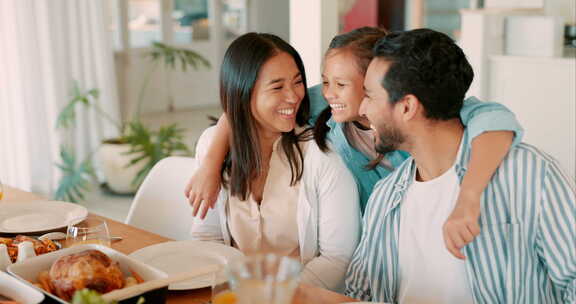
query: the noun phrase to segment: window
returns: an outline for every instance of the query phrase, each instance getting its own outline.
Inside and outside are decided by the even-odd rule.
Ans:
[[[210,39],[219,39],[226,40],[233,39],[247,32],[248,27],[247,16],[248,9],[247,4],[248,0],[108,0],[107,19],[113,42],[114,48],[119,51],[132,48],[140,48],[147,47],[154,41],[181,45],[192,44],[196,42],[216,42]],[[221,34],[216,37],[211,37],[215,29],[221,29]]]
[[[153,41],[161,41],[160,20],[160,4],[159,0],[129,0],[128,5],[128,17],[129,41],[129,46],[133,48],[149,46]]]
[[[246,0],[223,0],[223,7],[222,20],[225,31],[225,39],[233,39],[247,32],[247,18],[246,13],[247,9],[246,4]]]
[[[425,17],[425,27],[434,29],[450,36],[455,39],[459,39],[460,26],[460,15],[459,11],[462,9],[469,8],[470,2],[469,0],[441,0],[439,1],[426,1],[425,10],[426,8]]]
[[[173,38],[175,43],[180,44],[185,44],[200,40],[209,40],[209,13],[208,0],[174,0],[173,10],[171,15],[172,21]]]
[[[107,2],[107,7],[106,9],[107,13],[106,19],[108,26],[109,30],[111,34],[111,42],[114,49],[117,50],[121,49],[120,23],[120,12],[118,4],[118,0],[112,0]]]

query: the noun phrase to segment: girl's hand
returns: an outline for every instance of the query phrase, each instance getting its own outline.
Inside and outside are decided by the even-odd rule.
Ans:
[[[221,176],[219,170],[213,170],[213,168],[206,168],[206,166],[201,166],[193,176],[192,176],[185,189],[185,195],[193,209],[193,217],[199,215],[200,219],[204,219],[209,208],[213,208],[217,200],[221,185]]]
[[[451,214],[446,221],[443,227],[443,235],[446,248],[457,258],[461,259],[465,259],[465,257],[460,250],[466,245],[473,241],[476,236],[480,234],[480,227],[478,221],[480,214],[480,204],[481,194],[462,191],[459,194],[457,202],[455,207]]]

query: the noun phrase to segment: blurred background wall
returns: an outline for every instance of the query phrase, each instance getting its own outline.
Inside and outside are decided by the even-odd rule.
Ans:
[[[464,50],[475,71],[475,79],[468,93],[484,100],[499,102],[509,107],[525,128],[525,141],[541,148],[553,155],[572,176],[576,175],[576,1],[572,0],[103,0],[96,5],[90,0],[62,0],[46,2],[31,0],[6,0],[1,3],[0,39],[9,33],[16,43],[0,43],[0,62],[2,70],[7,71],[18,63],[5,54],[23,58],[27,73],[42,81],[36,82],[18,78],[14,73],[0,76],[0,88],[18,89],[24,97],[39,118],[24,126],[44,125],[36,130],[55,135],[48,137],[36,136],[8,122],[26,117],[26,110],[2,120],[1,137],[9,140],[10,154],[0,150],[0,179],[6,180],[4,167],[13,166],[15,155],[30,155],[30,162],[18,162],[28,172],[52,172],[58,157],[59,136],[53,128],[62,105],[68,101],[71,82],[58,80],[72,77],[82,82],[86,89],[93,87],[101,90],[100,102],[106,105],[112,115],[127,121],[135,117],[139,97],[143,95],[142,122],[155,128],[176,122],[186,129],[185,141],[192,150],[199,135],[211,122],[206,116],[220,116],[218,80],[221,59],[229,43],[242,34],[252,31],[273,33],[290,42],[300,53],[305,63],[309,86],[319,84],[323,55],[334,35],[363,26],[379,26],[392,30],[405,30],[426,27],[441,31],[455,39]],[[212,65],[184,72],[155,65],[143,55],[149,53],[155,41],[195,51],[205,57]],[[91,113],[78,115],[80,126],[89,125],[93,128],[78,128],[84,153],[98,148],[98,141],[109,133]],[[13,185],[45,192],[52,191],[59,174],[52,174],[51,182],[29,178],[34,174],[29,174],[27,183],[7,181]],[[16,106],[25,109],[18,98],[4,98],[8,89],[0,92],[0,101],[4,115]],[[63,37],[67,32],[82,53],[53,37]],[[111,76],[102,77],[101,81],[92,81],[97,70],[110,70]],[[18,26],[33,32],[36,40],[19,36]],[[76,64],[79,68],[65,77],[55,77]],[[30,46],[32,42],[53,47],[51,52]],[[2,48],[15,45],[27,48],[25,53],[13,48],[8,52]],[[85,26],[87,20],[96,20],[94,30]],[[16,81],[18,86],[4,84],[4,80]],[[57,17],[32,18],[38,14]],[[47,138],[53,138],[50,145],[46,144]],[[50,66],[55,72],[51,73],[45,66]],[[67,31],[57,30],[60,25]],[[34,60],[24,60],[27,55]],[[49,110],[38,112],[46,106]],[[22,141],[33,143],[27,146]]]
[[[457,40],[465,51],[476,72],[476,78],[468,94],[482,99],[503,103],[516,113],[526,130],[525,140],[541,147],[559,159],[573,177],[576,173],[575,81],[576,1],[572,0],[305,0],[177,0],[170,1],[150,0],[130,0],[110,3],[127,3],[128,33],[132,36],[154,35],[168,42],[186,45],[208,57],[213,65],[213,69],[172,76],[166,84],[164,74],[158,73],[148,95],[151,101],[145,104],[145,112],[193,110],[218,105],[217,83],[220,60],[224,50],[233,38],[247,31],[272,32],[291,42],[301,54],[305,62],[309,85],[320,84],[321,59],[333,35],[362,26],[380,26],[393,30],[402,30],[427,27],[442,31]],[[128,44],[117,44],[116,59],[123,114],[129,112],[147,63],[137,56],[147,38],[130,38]],[[137,20],[159,18],[171,15],[170,21],[138,22]],[[150,6],[136,14],[137,7]],[[171,99],[167,96],[166,91],[173,91]],[[111,17],[111,29],[115,23]],[[169,29],[162,30],[163,25]]]

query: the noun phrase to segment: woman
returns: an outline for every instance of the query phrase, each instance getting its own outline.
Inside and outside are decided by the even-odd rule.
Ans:
[[[221,175],[224,187],[220,192],[214,209],[209,211],[205,219],[195,218],[191,231],[194,239],[217,241],[233,246],[248,254],[256,252],[273,252],[294,257],[300,260],[304,266],[302,277],[303,282],[338,291],[342,289],[348,264],[359,239],[360,223],[360,211],[357,191],[354,178],[336,153],[323,153],[312,139],[311,129],[305,126],[309,111],[309,100],[306,89],[305,71],[300,56],[290,45],[274,35],[250,33],[237,38],[228,48],[221,67],[220,86],[221,104],[228,119],[231,132],[230,148]],[[203,133],[197,145],[197,158],[200,164],[208,160],[206,150],[213,138],[214,129],[210,128]]]
[[[402,151],[389,153],[383,157],[377,155],[373,146],[373,137],[366,120],[357,113],[364,95],[363,88],[364,75],[368,65],[372,58],[372,48],[377,40],[385,36],[387,32],[377,28],[365,27],[337,36],[333,39],[325,56],[322,87],[315,86],[309,90],[312,108],[311,123],[315,123],[315,140],[324,151],[328,149],[327,141],[342,158],[355,177],[360,195],[361,210],[364,209],[375,183],[386,176],[410,155]],[[465,101],[461,116],[472,140],[472,153],[469,169],[463,180],[456,208],[445,224],[444,235],[446,246],[456,257],[465,258],[458,250],[471,241],[479,232],[478,219],[480,207],[480,197],[492,174],[510,148],[514,130],[516,134],[515,142],[520,142],[522,130],[516,121],[513,114],[499,104],[481,102],[472,97]],[[210,148],[213,159],[202,167],[191,180],[186,190],[186,194],[194,209],[194,214],[202,209],[201,216],[213,200],[220,183],[219,177],[214,173],[219,171],[222,164],[222,157],[227,151],[228,126],[225,116],[218,123],[218,138]],[[326,108],[326,100],[330,106]]]

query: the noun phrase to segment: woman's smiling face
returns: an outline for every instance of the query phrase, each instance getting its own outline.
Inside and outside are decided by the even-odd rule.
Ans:
[[[301,74],[292,56],[285,52],[280,52],[272,57],[261,67],[251,95],[251,110],[260,131],[271,133],[280,133],[292,131],[296,125],[296,116],[301,102],[305,95],[305,90]]]
[[[353,53],[344,49],[340,50],[336,49],[328,52],[325,58],[323,74],[322,73],[323,85],[323,95],[330,105],[333,119],[337,122],[361,121],[362,117],[358,113],[364,94],[363,86],[364,76],[360,71],[356,64],[357,60]]]

